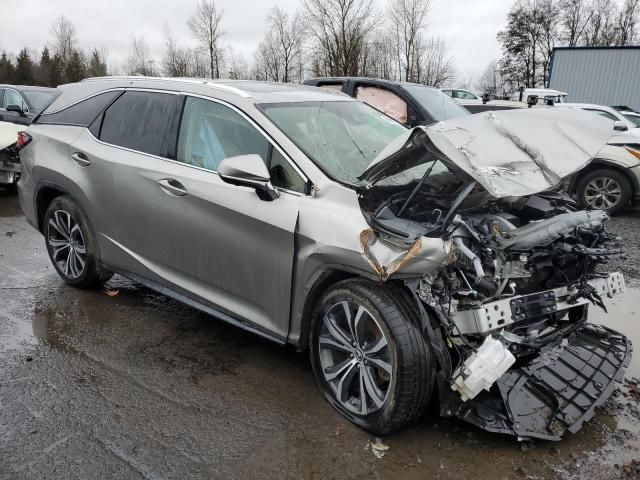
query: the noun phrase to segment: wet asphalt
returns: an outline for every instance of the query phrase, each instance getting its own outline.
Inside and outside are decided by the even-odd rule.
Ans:
[[[640,478],[633,461],[640,458],[639,392],[632,377],[640,377],[640,360],[637,353],[624,383],[603,409],[578,434],[569,434],[560,442],[518,443],[515,438],[482,432],[457,420],[443,420],[430,413],[408,430],[380,440],[389,447],[383,458],[376,458],[369,445],[377,439],[341,419],[316,391],[307,354],[273,344],[117,276],[101,291],[80,291],[64,285],[50,265],[42,237],[23,218],[15,193],[0,190],[0,479],[244,479],[299,478],[320,479],[453,479]],[[631,289],[615,303],[608,318],[592,309],[595,318],[620,330],[640,344],[640,281],[630,278]],[[613,223],[640,239],[640,212],[628,211]],[[628,273],[634,274],[640,254],[636,249],[622,264]]]

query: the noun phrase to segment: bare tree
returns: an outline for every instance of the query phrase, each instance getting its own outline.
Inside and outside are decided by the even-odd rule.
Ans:
[[[618,14],[617,5],[613,0],[593,0],[588,23],[585,29],[585,46],[609,46],[615,44],[616,34],[616,18]]]
[[[559,43],[561,35],[559,30],[558,19],[560,16],[560,8],[557,0],[540,0],[535,4],[534,19],[539,29],[538,42],[541,59],[542,75],[543,85],[548,85],[549,68],[554,47]]]
[[[227,69],[226,77],[230,79],[239,80],[246,79],[250,78],[249,67],[248,63],[242,55],[236,53],[229,49],[229,59]]]
[[[368,41],[379,21],[374,0],[304,0],[304,14],[306,30],[315,42],[316,53],[324,64],[324,70],[330,75],[336,75],[353,76],[361,73],[361,65]]]
[[[441,38],[434,37],[427,40],[424,45],[424,50],[421,56],[422,73],[420,82],[435,87],[440,87],[444,85],[455,77],[455,71],[453,59],[449,56],[445,42]]]
[[[499,62],[496,60],[491,60],[478,79],[475,86],[479,90],[483,93],[496,94],[494,95],[502,96],[506,95],[504,88],[504,82],[500,70]]]
[[[54,53],[59,55],[64,62],[67,62],[75,48],[76,38],[76,27],[69,19],[64,16],[60,16],[55,20],[50,29],[51,32],[54,37]]]
[[[300,16],[297,14],[291,17],[277,6],[271,9],[267,17],[268,29],[263,40],[259,45],[254,55],[256,66],[256,77],[263,80],[282,82],[301,81],[302,46],[303,38]]]
[[[397,63],[398,59],[396,37],[387,29],[382,29],[375,34],[373,39],[369,41],[364,53],[361,68],[362,74],[366,76],[387,79],[394,79],[399,77],[398,67]]]
[[[564,42],[569,46],[576,46],[580,44],[583,39],[587,25],[590,22],[593,11],[588,8],[585,0],[560,0],[560,25],[564,33]]]
[[[618,15],[617,26],[617,44],[623,46],[628,45],[632,45],[636,39],[637,35],[637,29],[640,13],[640,0],[625,0],[625,1]]]
[[[209,71],[211,78],[220,78],[220,75],[223,53],[221,45],[221,40],[224,33],[221,27],[221,23],[224,13],[223,9],[218,11],[213,0],[202,0],[197,6],[196,11],[188,20],[188,25],[196,39],[208,53],[209,57]]]
[[[165,47],[162,62],[163,71],[165,75],[172,77],[184,77],[188,76],[191,65],[192,57],[192,53],[189,49],[178,46],[175,36],[165,21],[164,27]]]
[[[147,42],[143,37],[139,37],[132,36],[132,50],[126,62],[125,68],[128,75],[135,75],[154,76],[157,74],[154,63],[155,63],[151,56]]]
[[[420,82],[418,73],[420,61],[419,52],[425,46],[421,45],[423,37],[422,33],[425,29],[430,6],[430,0],[391,0],[387,9],[392,33],[395,37],[398,63],[398,72],[404,81]]]

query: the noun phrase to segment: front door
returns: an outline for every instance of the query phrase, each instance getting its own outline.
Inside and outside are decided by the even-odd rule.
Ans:
[[[133,117],[138,123],[158,118],[158,114],[146,114],[144,105],[138,104],[125,108],[133,92],[127,92],[106,111],[100,133],[100,142],[92,141],[88,132],[74,145],[89,156],[97,184],[102,191],[96,202],[107,208],[109,215],[102,215],[103,249],[113,266],[162,284],[181,294],[209,305],[243,322],[284,340],[288,332],[290,300],[294,253],[294,233],[298,216],[298,203],[307,185],[284,157],[250,121],[231,107],[213,101],[192,97],[186,99],[179,135],[161,133],[162,137],[175,139],[177,147],[149,153],[138,152],[144,145],[136,146],[120,141],[132,128],[137,130],[136,138],[146,136],[141,125],[126,125]],[[250,153],[260,154],[270,167],[274,185],[281,187],[281,196],[273,201],[260,200],[254,189],[227,184],[216,173],[217,167],[223,158]],[[148,145],[155,145],[157,133],[146,132]],[[117,125],[118,132],[110,132],[111,122]],[[106,144],[102,142],[120,145],[128,150]],[[147,96],[166,96],[147,92]]]

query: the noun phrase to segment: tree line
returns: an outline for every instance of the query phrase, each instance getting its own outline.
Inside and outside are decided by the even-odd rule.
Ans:
[[[507,24],[505,29],[496,35],[502,46],[503,55],[501,59],[491,61],[478,80],[477,86],[480,90],[497,94],[516,91],[521,87],[540,87],[548,85],[552,52],[555,47],[568,46],[573,47],[578,46],[591,47],[639,45],[640,0],[625,0],[621,2],[614,0],[516,0],[507,14]]]
[[[0,56],[0,83],[30,84],[48,86],[77,81],[87,77],[111,74],[184,76],[298,82],[309,76],[370,76],[411,81],[439,86],[455,77],[454,63],[442,39],[429,35],[428,26],[430,0],[388,0],[380,8],[377,0],[305,0],[297,11],[289,13],[275,5],[265,19],[267,29],[250,62],[236,52],[226,40],[225,12],[212,0],[201,0],[186,22],[192,38],[179,40],[166,21],[163,27],[164,44],[161,58],[155,59],[145,37],[132,36],[129,55],[122,64],[107,64],[107,52],[96,49],[86,52],[78,47],[75,25],[63,15],[51,25],[51,42],[39,53],[26,48],[13,57],[4,51]]]
[[[266,31],[249,62],[228,43],[224,11],[212,0],[201,0],[186,21],[192,38],[178,39],[166,21],[163,27],[164,44],[160,58],[155,59],[145,38],[132,36],[129,55],[123,63],[108,65],[106,51],[96,49],[85,51],[78,47],[75,24],[62,15],[50,27],[51,41],[40,53],[24,48],[14,57],[5,52],[0,55],[0,83],[30,84],[52,86],[89,77],[117,74],[156,76],[250,79],[284,82],[300,82],[308,76],[364,76],[415,82],[438,87],[457,82],[460,86],[471,83],[457,78],[454,62],[443,40],[429,33],[430,0],[386,0],[381,6],[379,0],[304,0],[297,11],[289,13],[275,5],[265,19]],[[552,51],[555,46],[590,46],[633,45],[639,42],[640,0],[515,0],[507,14],[507,26],[497,34],[503,53],[502,58],[491,61],[473,85],[479,90],[500,95],[525,87],[543,86],[547,83]]]
[[[76,28],[66,17],[60,16],[51,26],[52,37],[51,48],[46,45],[40,53],[24,48],[19,52],[14,60],[5,52],[0,53],[0,83],[45,86],[54,87],[63,83],[76,82],[88,77],[102,76],[107,75],[107,67],[104,53],[96,49],[86,53],[76,47]]]

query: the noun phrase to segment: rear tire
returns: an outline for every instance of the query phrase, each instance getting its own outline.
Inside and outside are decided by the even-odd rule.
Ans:
[[[325,397],[336,410],[356,425],[377,435],[386,435],[402,428],[419,417],[424,411],[433,388],[434,376],[434,362],[430,346],[419,329],[415,311],[408,305],[400,293],[389,286],[362,279],[349,279],[337,283],[328,289],[319,300],[313,313],[310,340],[311,363],[318,386]]]
[[[102,266],[100,261],[97,241],[87,217],[72,199],[66,196],[59,196],[52,201],[45,213],[43,231],[48,253],[54,267],[59,275],[67,284],[80,288],[95,288],[107,281],[114,274]]]
[[[631,184],[624,174],[612,169],[599,169],[587,173],[580,179],[576,187],[576,191],[579,203],[583,208],[604,210],[611,214],[617,213],[626,207],[629,203],[633,194],[633,190]]]

